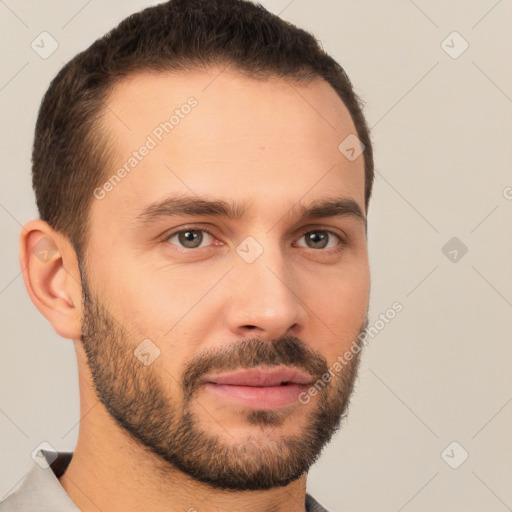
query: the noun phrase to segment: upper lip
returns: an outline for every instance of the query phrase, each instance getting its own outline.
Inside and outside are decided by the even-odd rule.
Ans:
[[[291,383],[304,385],[308,385],[312,383],[312,379],[311,375],[296,368],[280,367],[281,368],[263,369],[259,368],[251,369],[246,369],[234,372],[221,374],[216,376],[212,376],[206,379],[208,383],[231,385],[260,386],[262,387],[273,386],[278,386],[284,383]]]

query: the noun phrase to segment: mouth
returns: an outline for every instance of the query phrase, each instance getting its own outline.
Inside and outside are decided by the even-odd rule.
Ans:
[[[235,372],[209,377],[207,382],[215,384],[263,387],[271,387],[291,384],[306,385],[310,385],[313,381],[313,377],[309,374],[297,369],[285,367],[267,369],[257,368],[244,370],[240,370]]]
[[[295,368],[279,367],[280,368],[265,369],[259,368],[249,369],[208,377],[205,384],[205,388],[222,399],[253,409],[274,409],[298,403],[298,395],[306,390],[313,382],[313,377],[309,374]]]

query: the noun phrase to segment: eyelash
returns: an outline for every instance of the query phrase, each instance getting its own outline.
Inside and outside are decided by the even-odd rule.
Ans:
[[[333,252],[339,252],[345,247],[346,243],[344,239],[337,233],[331,230],[320,228],[313,228],[303,232],[299,239],[310,233],[320,232],[322,233],[326,233],[338,239],[339,243],[334,247],[323,249],[324,248],[318,249],[310,248],[306,246],[299,246],[304,249],[310,249],[314,251]],[[215,239],[216,238],[209,230],[202,228],[183,228],[165,235],[162,240],[165,243],[170,243],[169,240],[175,236],[188,231],[199,232],[203,232]],[[175,246],[182,250],[196,250],[206,247],[189,248],[174,244],[170,244]]]

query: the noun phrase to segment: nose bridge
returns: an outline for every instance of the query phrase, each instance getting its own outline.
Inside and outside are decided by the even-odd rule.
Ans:
[[[293,269],[286,260],[286,255],[278,242],[270,236],[261,236],[262,243],[248,237],[238,246],[233,278],[238,282],[234,288],[236,294],[229,310],[228,317],[228,323],[231,330],[239,335],[244,331],[258,329],[258,335],[270,338],[275,338],[286,333],[292,328],[296,330],[304,326],[307,318],[306,312],[294,286]]]

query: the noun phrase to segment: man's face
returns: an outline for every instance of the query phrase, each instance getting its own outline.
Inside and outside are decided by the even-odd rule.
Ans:
[[[114,144],[115,159],[107,179],[124,166],[126,170],[97,192],[90,211],[90,235],[83,278],[84,305],[82,339],[96,390],[103,404],[119,424],[152,453],[197,480],[217,488],[260,489],[286,485],[306,472],[339,426],[347,407],[359,363],[358,355],[341,367],[335,365],[357,342],[366,321],[369,290],[369,276],[364,215],[364,157],[349,162],[337,147],[355,129],[348,112],[331,87],[320,79],[307,86],[281,80],[255,81],[228,70],[220,71],[134,75],[117,86],[109,100],[104,122]],[[283,380],[253,381],[255,371],[288,370]],[[228,384],[219,377],[238,372]],[[318,392],[305,395],[315,382]],[[327,201],[329,208],[310,210]],[[176,199],[193,201],[183,207]],[[244,369],[254,373],[240,376]]]

